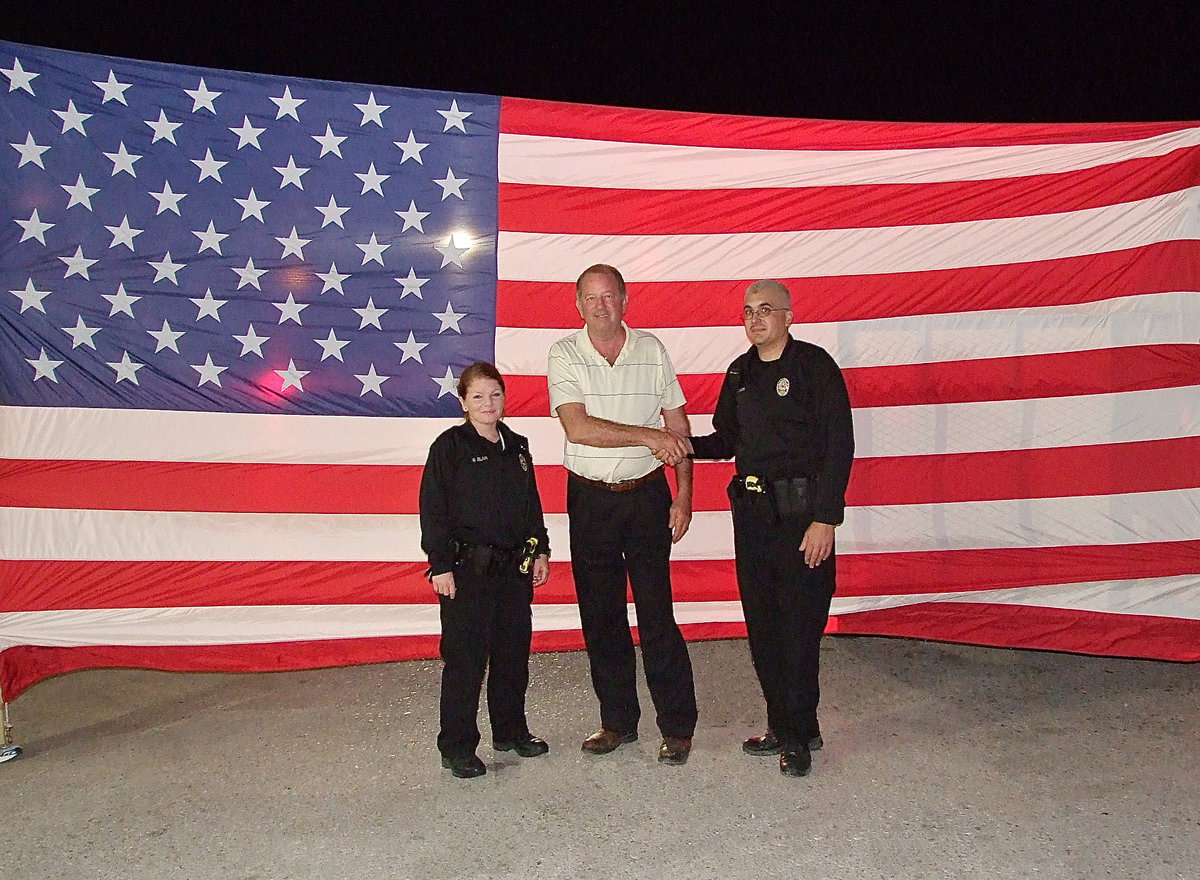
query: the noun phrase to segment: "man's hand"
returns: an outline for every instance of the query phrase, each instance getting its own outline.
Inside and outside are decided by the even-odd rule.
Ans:
[[[674,466],[686,458],[691,451],[691,446],[688,438],[668,428],[652,429],[645,444],[661,462],[667,465]]]
[[[541,554],[534,559],[532,570],[532,585],[536,588],[547,582],[550,573],[549,558],[546,554]]]
[[[689,529],[692,516],[692,507],[690,497],[679,496],[675,499],[670,508],[669,517],[669,526],[672,532],[672,543],[678,543]]]
[[[808,528],[798,549],[804,554],[805,563],[811,568],[815,568],[826,560],[833,550],[835,526],[817,522],[812,522]]]
[[[433,575],[432,581],[434,592],[452,599],[455,597],[456,591],[455,581],[453,572],[446,572],[441,574]]]

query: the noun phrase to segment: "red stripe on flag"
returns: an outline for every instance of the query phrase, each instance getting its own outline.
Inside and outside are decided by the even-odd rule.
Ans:
[[[711,234],[899,226],[948,223],[1082,210],[1128,202],[1177,191],[1192,185],[1200,149],[1195,146],[1158,157],[1143,158],[1075,172],[993,180],[764,189],[654,190],[607,189],[501,183],[499,225],[505,231],[608,235],[633,234]]]
[[[261,513],[416,514],[421,467],[355,467],[260,464],[0,460],[0,501],[4,506],[58,509],[196,511]],[[986,452],[856,459],[846,500],[850,506],[933,503],[1019,498],[1067,497],[1200,487],[1200,436],[1128,443]],[[697,462],[693,501],[694,510],[727,510],[725,488],[734,471],[731,462]],[[565,513],[566,470],[558,465],[538,465],[537,477],[545,513]],[[314,485],[337,490],[323,494],[313,489]]]
[[[614,141],[766,149],[842,150],[904,149],[1130,141],[1189,128],[1195,124],[1176,122],[1073,124],[1049,123],[1016,124],[1000,123],[877,123],[721,115],[626,108],[504,97],[501,102],[500,126],[503,133]]]
[[[1200,240],[1165,242],[1127,250],[1037,262],[889,274],[782,279],[792,293],[796,323],[862,320],[890,317],[1076,304],[1150,293],[1195,290],[1200,271]],[[641,327],[683,327],[724,326],[738,321],[745,289],[755,278],[733,280],[641,282],[630,285],[629,324]],[[573,282],[501,281],[497,293],[497,320],[500,327],[560,328],[566,331],[581,327]]]
[[[831,618],[827,632],[842,634],[884,635],[1009,648],[1016,647],[1099,655],[1193,662],[1200,660],[1200,620],[1079,611],[1044,607],[935,602]]]

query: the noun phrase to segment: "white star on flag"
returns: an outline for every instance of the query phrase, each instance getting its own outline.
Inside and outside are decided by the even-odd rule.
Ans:
[[[279,323],[282,324],[289,320],[293,321],[299,325],[303,325],[300,314],[309,304],[296,302],[293,295],[290,291],[285,302],[271,304],[280,310],[280,316]]]
[[[72,350],[82,345],[96,350],[96,346],[93,340],[94,335],[102,328],[98,327],[89,327],[84,321],[82,316],[78,316],[76,324],[73,328],[60,328],[66,333],[72,337]]]
[[[196,365],[189,365],[201,375],[197,387],[203,386],[206,383],[211,382],[221,388],[220,373],[229,368],[222,366],[218,366],[213,363],[210,353],[206,355],[204,364]]]
[[[458,380],[453,374],[451,368],[447,367],[445,375],[442,377],[433,376],[429,377],[439,386],[438,398],[449,394],[454,396],[457,392],[456,388]]]
[[[442,254],[442,262],[440,268],[444,268],[451,263],[463,268],[462,260],[462,256],[471,248],[467,247],[459,247],[454,244],[453,237],[444,245],[435,245],[435,249]]]
[[[56,383],[58,380],[55,374],[55,370],[65,362],[51,359],[46,354],[44,347],[41,347],[38,359],[25,359],[29,364],[33,366],[35,370],[34,381],[43,378],[47,378]]]
[[[21,300],[20,313],[24,313],[27,309],[32,308],[45,314],[45,309],[41,301],[52,292],[48,290],[44,291],[40,291],[35,288],[31,277],[27,282],[26,287],[22,290],[10,290],[10,293],[16,296]]]
[[[124,93],[132,84],[130,83],[121,83],[116,79],[114,71],[110,69],[107,81],[93,81],[93,84],[102,90],[103,94],[102,105],[114,99],[123,105],[128,106]]]
[[[444,117],[445,121],[443,132],[449,131],[453,127],[465,133],[464,123],[467,118],[472,115],[472,111],[459,111],[456,99],[453,100],[449,110],[437,110],[438,114]]]
[[[243,125],[239,128],[232,127],[228,129],[239,136],[239,141],[236,149],[239,150],[248,145],[252,146],[261,151],[262,149],[258,141],[258,137],[267,130],[264,128],[257,128],[250,123],[248,116],[244,116]]]
[[[211,148],[207,148],[205,158],[198,160],[194,159],[190,161],[198,167],[200,174],[197,183],[211,177],[219,183],[223,183],[220,173],[221,168],[229,163],[226,161],[221,161],[214,159]]]
[[[196,113],[200,108],[206,109],[215,115],[216,111],[213,101],[222,94],[222,92],[209,90],[206,85],[203,77],[201,77],[197,89],[184,89],[184,92],[193,99],[192,113]]]
[[[368,171],[363,173],[354,173],[362,181],[363,185],[360,195],[364,195],[369,191],[374,191],[383,197],[382,183],[391,176],[377,173],[373,162],[371,162]]]
[[[41,168],[45,169],[41,156],[51,148],[48,146],[41,146],[36,143],[33,138],[32,133],[27,132],[27,138],[23,144],[14,143],[9,144],[20,153],[21,157],[18,168],[30,163],[34,164]]]
[[[280,190],[289,185],[295,185],[298,189],[303,190],[303,185],[301,180],[302,176],[310,170],[310,168],[295,166],[294,157],[290,156],[289,157],[287,166],[277,166],[273,169],[280,174],[282,178],[280,185]]]
[[[396,342],[392,344],[402,351],[401,365],[409,359],[415,359],[419,364],[423,362],[420,354],[422,349],[427,347],[428,343],[420,343],[416,342],[413,332],[409,330],[408,339],[404,342]]]
[[[166,348],[178,353],[179,351],[177,344],[178,339],[184,335],[184,331],[174,331],[170,326],[168,321],[164,319],[161,330],[148,330],[147,333],[155,338],[157,344],[155,350],[155,354]]]
[[[383,124],[381,119],[382,113],[389,109],[391,105],[381,105],[376,103],[374,92],[370,92],[367,104],[353,104],[362,113],[362,120],[360,123],[360,127],[367,124],[369,122],[373,122],[382,128]]]
[[[246,266],[241,268],[231,267],[232,271],[238,274],[240,280],[236,289],[240,289],[244,286],[249,285],[261,291],[259,280],[262,275],[266,274],[268,270],[264,269],[256,269],[252,258],[248,258]]]
[[[397,277],[394,280],[402,285],[403,289],[401,295],[401,299],[411,294],[415,295],[419,299],[424,299],[420,288],[431,279],[427,278],[421,278],[416,276],[413,268],[411,266],[408,275],[403,278]]]
[[[145,365],[141,363],[131,360],[128,351],[123,351],[122,359],[118,362],[107,362],[107,365],[116,371],[116,376],[115,383],[119,383],[122,381],[129,381],[135,385],[139,385],[136,373],[140,369]]]
[[[430,145],[427,143],[420,143],[415,140],[414,133],[410,130],[407,140],[402,142],[398,141],[393,142],[402,152],[401,164],[412,158],[419,164],[424,164],[420,154],[423,149]]]
[[[332,131],[331,125],[327,123],[326,130],[323,135],[315,136],[311,136],[321,147],[321,151],[318,158],[324,157],[328,153],[333,153],[341,159],[340,144],[347,139],[345,136],[337,136]]]
[[[375,262],[382,266],[384,265],[383,258],[383,253],[391,246],[387,244],[380,244],[377,240],[376,234],[372,233],[369,241],[365,243],[356,243],[356,247],[363,251],[363,256],[362,265],[366,265],[369,262]]]
[[[94,114],[88,114],[78,111],[74,104],[73,100],[69,100],[67,109],[62,111],[58,110],[52,111],[62,119],[63,123],[61,133],[65,135],[69,130],[75,130],[87,137],[87,133],[83,124],[86,120],[91,118]]]
[[[434,312],[433,316],[439,319],[441,326],[439,330],[439,334],[449,329],[453,329],[455,332],[462,333],[459,325],[459,321],[466,316],[465,313],[456,313],[451,305],[448,301],[444,312],[440,314]]]
[[[339,273],[335,263],[331,263],[329,271],[324,273],[315,273],[324,283],[321,293],[323,294],[330,290],[336,290],[339,294],[344,295],[344,291],[342,287],[342,282],[351,277],[349,273]]]
[[[173,123],[168,120],[165,114],[165,111],[160,109],[160,113],[157,120],[146,120],[145,124],[151,128],[154,132],[154,136],[152,140],[152,144],[161,139],[167,140],[172,144],[177,145],[174,135],[175,130],[181,127],[182,123]]]
[[[89,211],[93,210],[90,198],[101,190],[97,188],[87,187],[81,174],[77,174],[77,183],[70,185],[59,184],[61,188],[69,194],[70,198],[67,205],[68,209],[77,205],[82,205]]]
[[[16,223],[21,226],[24,231],[18,243],[33,239],[45,245],[44,233],[55,226],[55,224],[41,221],[37,208],[34,208],[28,220],[14,219]]]
[[[145,230],[131,227],[126,214],[118,226],[108,226],[104,227],[112,234],[113,239],[110,245],[110,249],[119,245],[125,245],[131,252],[135,250],[133,242],[134,238]]]
[[[156,211],[156,215],[168,210],[180,217],[179,202],[188,195],[187,194],[173,192],[168,181],[164,181],[163,191],[148,193],[158,201],[158,207]]]
[[[342,348],[349,344],[349,340],[340,340],[336,337],[334,329],[330,328],[328,336],[324,339],[316,338],[314,340],[322,349],[321,361],[324,361],[331,356],[339,361],[344,362],[341,352]]]
[[[229,237],[229,233],[221,233],[216,231],[213,221],[211,219],[206,230],[193,230],[193,234],[199,239],[200,245],[198,253],[202,253],[206,250],[210,249],[219,255],[223,255],[221,249],[221,243],[224,239]]]
[[[365,329],[366,326],[371,325],[382,330],[379,318],[389,310],[376,307],[373,302],[373,297],[369,297],[366,307],[362,308],[354,308],[353,310],[360,315],[360,325],[358,329]]]
[[[187,265],[183,263],[175,263],[172,259],[169,250],[161,261],[147,261],[147,263],[157,271],[152,283],[156,283],[161,280],[169,278],[170,282],[178,287],[178,283],[177,275],[178,271]]]
[[[102,294],[102,297],[110,302],[111,306],[109,316],[114,316],[119,312],[127,314],[131,318],[135,317],[131,306],[142,297],[128,295],[125,289],[123,283],[119,283],[116,294]]]
[[[335,224],[344,229],[344,225],[342,221],[342,215],[349,211],[350,207],[342,207],[338,206],[333,195],[331,195],[328,204],[325,206],[316,205],[315,209],[321,213],[324,219],[321,225],[322,229],[331,223]]]
[[[272,202],[262,200],[257,197],[253,186],[245,199],[234,198],[234,200],[244,209],[240,220],[245,220],[252,216],[265,224],[262,214],[262,209],[270,205]]]
[[[74,275],[78,275],[90,281],[89,268],[99,260],[93,259],[89,259],[84,256],[81,244],[72,257],[59,257],[60,260],[66,264],[67,268],[64,278],[68,278]]]
[[[126,172],[131,176],[136,178],[137,175],[133,165],[143,157],[139,154],[132,154],[128,152],[122,140],[116,153],[103,153],[113,164],[113,170],[111,176],[115,177],[119,172]]]
[[[448,167],[446,177],[434,180],[442,189],[442,202],[452,194],[461,200],[463,197],[461,190],[462,185],[470,179],[468,178],[456,178],[451,168]]]
[[[9,79],[9,92],[19,89],[23,90],[31,95],[35,94],[31,86],[32,80],[41,74],[24,70],[19,59],[15,57],[13,67],[6,69],[0,68],[0,71]]]
[[[362,397],[370,391],[382,397],[381,387],[383,382],[387,381],[390,376],[382,376],[377,374],[373,363],[371,363],[367,374],[357,375],[356,373],[355,378],[359,380],[363,386],[359,396]]]
[[[288,368],[285,370],[275,370],[276,374],[280,376],[283,381],[281,391],[285,391],[290,387],[294,387],[303,392],[302,382],[300,381],[311,371],[302,371],[297,369],[292,359],[289,359]]]
[[[300,238],[297,233],[297,229],[294,225],[289,236],[281,237],[276,236],[276,240],[284,247],[280,259],[286,258],[290,254],[296,256],[301,260],[304,260],[303,247],[311,242],[311,239]]]
[[[423,219],[428,216],[430,212],[420,212],[415,205],[415,201],[410,199],[410,204],[407,210],[403,211],[394,211],[394,213],[404,221],[402,233],[412,228],[416,229],[420,232],[424,232],[422,224]]]
[[[227,300],[219,300],[214,298],[212,294],[211,289],[207,289],[204,298],[191,298],[191,302],[198,307],[197,321],[205,317],[211,317],[220,322],[220,318],[219,311],[220,307],[226,304]]]
[[[295,121],[299,122],[299,118],[296,110],[308,99],[297,99],[292,96],[290,90],[290,86],[285,86],[284,93],[281,97],[270,97],[269,99],[276,104],[278,109],[275,119],[280,119],[284,116],[291,116]]]
[[[262,346],[265,342],[269,341],[270,337],[264,336],[258,336],[251,322],[248,328],[247,333],[243,335],[237,335],[235,334],[233,338],[242,344],[242,350],[239,356],[244,356],[252,351],[257,354],[260,358],[264,357]]]

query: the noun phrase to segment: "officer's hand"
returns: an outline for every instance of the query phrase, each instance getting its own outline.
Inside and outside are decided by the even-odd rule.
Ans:
[[[669,516],[669,525],[672,531],[672,542],[677,543],[688,531],[692,517],[692,509],[690,499],[681,499],[677,497],[671,506]]]
[[[652,429],[645,444],[659,460],[668,465],[673,466],[685,459],[690,451],[690,444],[686,438],[666,427],[656,430]]]
[[[547,582],[550,573],[549,558],[547,555],[543,554],[536,557],[533,563],[532,572],[532,585],[536,588]]]
[[[455,597],[456,591],[455,581],[453,572],[446,572],[441,574],[433,575],[432,581],[434,592],[452,599]]]
[[[818,522],[814,522],[808,527],[798,550],[804,554],[805,563],[811,568],[815,568],[826,560],[833,550],[835,526]]]

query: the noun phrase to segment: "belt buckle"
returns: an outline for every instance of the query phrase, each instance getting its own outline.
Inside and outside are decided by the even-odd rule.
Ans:
[[[762,494],[766,492],[764,483],[756,476],[751,475],[743,477],[743,484],[746,491],[758,493]]]

